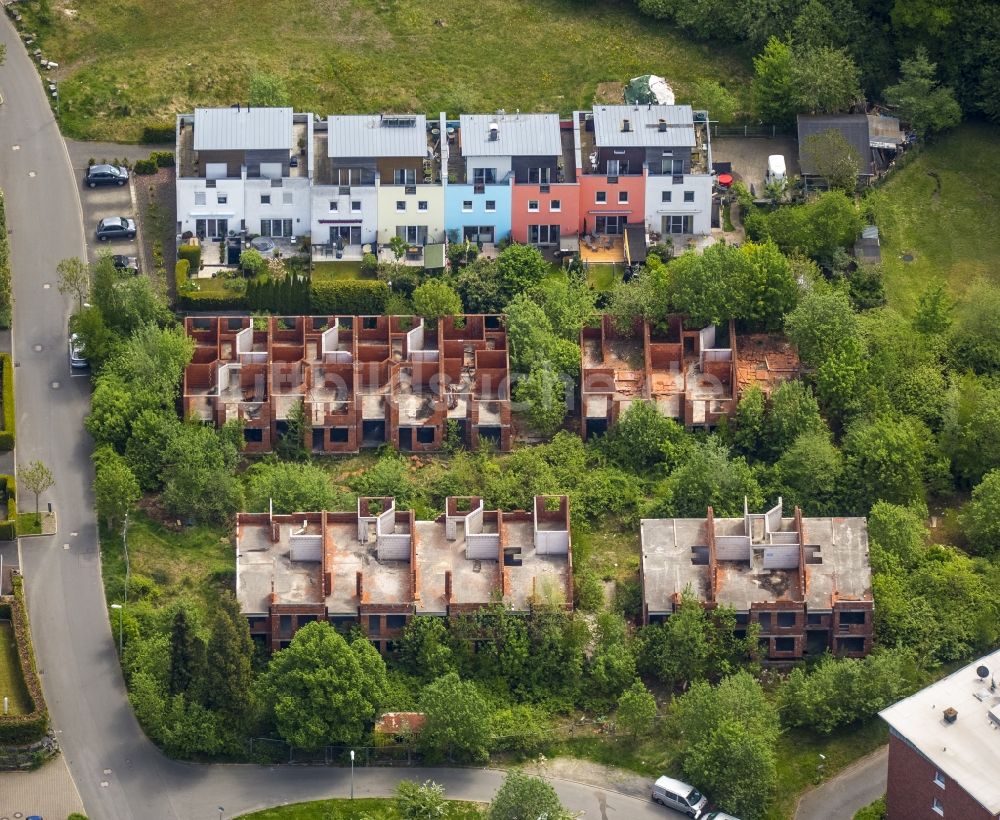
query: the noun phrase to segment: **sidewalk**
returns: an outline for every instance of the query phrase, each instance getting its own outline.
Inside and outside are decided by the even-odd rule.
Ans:
[[[0,772],[0,816],[11,817],[38,815],[48,818],[65,818],[73,812],[84,813],[84,808],[63,756],[59,754],[40,768],[29,772]]]

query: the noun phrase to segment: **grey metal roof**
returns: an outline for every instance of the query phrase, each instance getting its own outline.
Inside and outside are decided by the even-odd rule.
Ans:
[[[291,150],[293,142],[292,124],[293,118],[293,108],[243,108],[196,108],[194,116],[194,142],[193,147],[195,151],[230,150],[271,150],[282,149]]]
[[[688,105],[613,105],[593,107],[595,143],[598,147],[696,147],[692,108]],[[660,131],[660,119],[666,122],[666,130]],[[623,131],[625,119],[629,122],[629,131]]]
[[[428,148],[425,115],[386,114],[382,115],[332,115],[328,117],[328,156],[346,158],[404,157],[426,157]]]
[[[804,141],[810,136],[830,130],[838,131],[856,150],[860,159],[858,175],[872,175],[872,153],[870,144],[868,116],[862,114],[856,115],[798,115],[798,134],[800,172],[805,175],[818,175],[818,171],[804,150]]]
[[[562,153],[558,115],[553,113],[533,114],[517,113],[513,114],[473,114],[460,116],[460,129],[462,156],[556,156]],[[490,126],[494,122],[498,128],[498,139],[490,140]]]

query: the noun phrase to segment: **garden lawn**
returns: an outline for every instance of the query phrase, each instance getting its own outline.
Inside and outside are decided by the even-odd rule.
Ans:
[[[996,193],[1000,183],[1000,167],[996,160],[996,148],[1000,141],[1000,128],[981,124],[965,124],[927,147],[904,168],[894,173],[882,188],[872,193],[871,197],[881,237],[884,274],[889,304],[907,314],[912,313],[922,292],[934,281],[946,281],[953,296],[960,297],[970,282],[983,275],[1000,282],[1000,211],[997,207]],[[903,262],[903,254],[912,254],[913,262]]]
[[[180,597],[195,597],[213,610],[221,590],[233,588],[235,569],[235,551],[230,542],[230,534],[227,529],[203,525],[184,527],[178,532],[167,529],[141,511],[130,516],[127,541],[133,587],[137,585],[136,576],[144,576],[153,580],[161,590],[157,605],[165,605]],[[103,532],[101,540],[103,575],[108,603],[122,601],[124,587],[124,558],[121,534]]]
[[[36,516],[33,511],[28,513],[18,513],[17,518],[17,532],[18,536],[37,535],[41,534],[41,518]]]
[[[389,799],[365,798],[354,800],[340,799],[309,802],[283,806],[243,815],[237,820],[397,820],[401,816],[396,809],[395,800]],[[482,817],[481,810],[477,804],[461,801],[449,801],[447,812],[442,816],[442,820],[469,820]]]
[[[681,103],[699,79],[718,79],[747,103],[750,62],[747,56],[714,44],[692,44],[664,23],[642,16],[630,0],[584,5],[568,0],[441,0],[433,5],[413,0],[358,0],[348,3],[288,0],[256,5],[251,15],[232,2],[208,15],[198,0],[135,0],[125,9],[114,0],[88,0],[64,14],[62,4],[48,4],[50,25],[39,19],[37,4],[23,6],[24,30],[38,33],[41,52],[59,64],[61,123],[64,134],[84,140],[140,141],[146,127],[173,127],[175,114],[203,106],[226,106],[247,98],[251,73],[264,70],[284,77],[296,109],[321,114],[389,111],[468,112],[496,110],[557,111],[566,114],[592,103],[598,84],[653,72],[669,78]]]
[[[9,715],[29,714],[32,710],[32,705],[21,672],[18,651],[12,627],[10,621],[0,621],[0,714],[2,714],[2,699],[6,696],[9,700]]]
[[[361,273],[361,261],[342,261],[338,262],[313,262],[312,277],[318,281],[325,281],[351,279],[376,279],[374,275]]]
[[[622,279],[624,272],[623,266],[619,264],[609,263],[591,263],[587,269],[587,281],[594,290],[602,292],[611,290],[614,284]]]

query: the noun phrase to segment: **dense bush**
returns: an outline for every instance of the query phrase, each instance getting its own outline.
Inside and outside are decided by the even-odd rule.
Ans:
[[[171,124],[159,126],[146,126],[143,130],[141,142],[149,144],[172,142],[175,138],[175,126]]]
[[[17,514],[16,497],[16,481],[13,475],[0,475],[0,499],[7,504],[7,519],[0,521],[0,541],[13,541],[16,537],[16,518]]]
[[[193,274],[197,274],[201,267],[201,261],[202,251],[200,245],[185,244],[178,247],[177,252],[178,259],[185,259],[189,262],[190,270]]]
[[[240,310],[245,308],[247,304],[245,295],[235,293],[207,292],[195,291],[178,295],[178,307],[188,310],[199,311]]]
[[[12,318],[12,298],[10,260],[10,250],[6,219],[4,192],[0,191],[0,329],[6,329],[10,327]]]
[[[389,294],[389,288],[385,282],[366,280],[340,280],[338,281],[315,281],[311,282],[310,297],[312,311],[317,314],[336,315],[376,315],[384,313]]]
[[[189,280],[190,262],[186,259],[178,259],[176,263],[174,272],[176,291],[179,296],[187,290],[189,286]]]
[[[252,280],[247,283],[245,304],[250,311],[268,312],[283,315],[305,314],[310,312],[310,281],[308,277],[286,276],[283,280],[277,281],[269,277],[261,281]]]
[[[156,166],[161,168],[166,167],[175,167],[175,157],[173,151],[153,151],[150,156],[150,160],[155,161]]]
[[[0,432],[0,450],[7,451],[14,449],[15,437],[15,421],[16,417],[15,402],[13,365],[10,354],[4,353],[0,355],[0,378],[2,382],[3,428]]]
[[[134,174],[139,175],[151,175],[156,173],[158,169],[156,161],[151,158],[149,159],[141,159],[136,161],[132,169]]]

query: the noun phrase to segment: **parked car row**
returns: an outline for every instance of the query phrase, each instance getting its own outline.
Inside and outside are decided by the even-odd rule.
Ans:
[[[724,812],[716,810],[706,813],[709,803],[708,799],[699,791],[692,786],[679,780],[661,775],[654,783],[651,792],[651,799],[656,803],[686,815],[694,820],[739,820]]]

